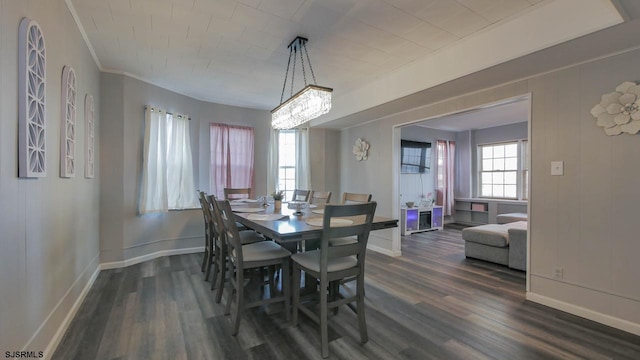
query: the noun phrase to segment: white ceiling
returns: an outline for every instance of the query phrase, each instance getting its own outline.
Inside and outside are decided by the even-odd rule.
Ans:
[[[491,41],[488,35],[505,24],[513,25],[544,7],[559,13],[564,5],[577,19],[558,16],[564,27],[576,27],[578,31],[566,33],[553,29],[554,19],[550,17],[547,32],[555,34],[560,38],[532,45],[532,51],[611,25],[619,20],[608,0],[579,0],[580,7],[575,0],[155,0],[66,0],[101,70],[126,74],[201,100],[231,105],[270,110],[278,105],[288,56],[287,45],[298,35],[309,38],[308,49],[319,85],[334,87],[334,97],[340,97],[351,104],[348,96],[372,82],[385,82],[388,76],[437,55],[446,55],[448,50],[477,38]],[[587,25],[583,22],[587,9],[598,15]],[[471,63],[476,59],[464,55],[460,60]],[[495,44],[510,48],[514,47],[502,41]],[[525,34],[522,39],[527,40],[532,36]],[[336,116],[346,111],[339,109]]]
[[[482,129],[511,124],[529,121],[530,103],[527,98],[519,98],[497,104],[492,104],[484,107],[427,120],[413,125],[434,129],[455,132],[469,130]]]

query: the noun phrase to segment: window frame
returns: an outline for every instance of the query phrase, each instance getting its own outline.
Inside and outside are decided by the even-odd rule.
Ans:
[[[283,191],[285,196],[284,197],[285,201],[290,200],[296,187],[297,175],[296,173],[298,164],[298,160],[295,155],[296,153],[297,142],[296,137],[296,129],[291,129],[289,130],[280,130],[278,133],[278,163],[277,172],[278,191]],[[294,165],[281,166],[280,161],[280,156],[282,149],[281,142],[281,138],[283,134],[291,134],[294,140],[292,149],[294,156]],[[284,169],[286,175],[290,172],[293,173],[293,179],[289,178],[281,179],[280,174],[282,169]],[[293,180],[293,188],[289,190],[286,184],[287,180]],[[282,182],[284,184],[284,188],[280,186]]]
[[[524,157],[528,155],[528,149],[524,149],[528,144],[528,139],[517,139],[515,140],[511,140],[480,144],[476,144],[476,193],[478,198],[505,200],[520,201],[528,201],[528,189],[523,188],[527,185],[529,168],[525,169],[526,164]],[[483,167],[483,159],[482,155],[484,147],[503,145],[510,145],[514,143],[517,147],[516,152],[517,160],[516,173],[516,197],[499,196],[491,195],[492,196],[483,195],[482,190],[483,181],[482,183]],[[504,173],[514,171],[512,170],[507,170],[497,171],[494,170],[485,172],[492,173],[500,172]],[[505,185],[503,180],[502,185]],[[527,176],[526,180],[524,176]]]

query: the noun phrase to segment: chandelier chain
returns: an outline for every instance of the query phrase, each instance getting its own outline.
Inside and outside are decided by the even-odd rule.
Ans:
[[[309,65],[310,71],[313,79],[313,83],[317,85],[317,81],[311,64],[310,57],[309,57],[306,45],[305,43],[303,46],[305,53],[307,57],[307,61]]]
[[[280,103],[281,105],[284,99],[284,92],[285,92],[288,75],[291,61],[291,51],[289,57],[287,67],[285,74],[285,78],[284,81],[281,96]]]
[[[293,66],[291,79],[290,96],[291,98],[293,95],[294,81],[296,65],[296,61],[297,49],[294,45],[290,53],[293,54],[294,61],[293,62]]]
[[[291,129],[296,127],[329,112],[331,108],[331,94],[333,89],[317,85],[314,71],[312,67],[310,59],[306,45],[307,39],[303,37],[298,36],[288,46],[290,52],[281,95],[280,105],[271,111],[272,115],[271,125],[273,129],[279,130],[284,129]],[[300,52],[300,63],[304,83],[304,87],[294,95],[295,75],[298,52]],[[284,100],[284,94],[289,81],[291,88],[291,95],[289,99]],[[311,77],[307,80],[307,71],[304,57],[306,55]],[[289,80],[289,71],[291,71],[291,80]]]
[[[307,81],[305,68],[303,52],[302,53],[302,48],[305,48],[306,50],[306,47],[303,42],[300,44],[300,55],[302,70],[303,74],[304,86],[307,86]]]

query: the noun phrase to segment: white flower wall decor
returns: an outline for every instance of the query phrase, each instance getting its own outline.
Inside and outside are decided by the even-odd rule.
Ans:
[[[636,134],[640,129],[640,86],[631,81],[626,81],[619,85],[614,92],[602,95],[601,102],[591,109],[591,113],[597,120],[597,125],[604,128],[605,133],[610,136],[623,133]]]
[[[26,178],[46,177],[46,158],[45,95],[46,63],[45,40],[38,23],[28,18],[23,18],[20,23],[18,45],[19,49],[18,60],[19,151],[19,162],[18,169],[19,177]]]
[[[369,144],[365,141],[360,138],[358,138],[355,143],[353,147],[353,153],[358,161],[360,161],[367,160],[369,147]]]
[[[61,138],[60,155],[60,176],[63,178],[70,178],[75,176],[75,157],[76,135],[76,78],[75,71],[70,66],[64,66],[62,76],[61,99],[61,129],[60,134]]]

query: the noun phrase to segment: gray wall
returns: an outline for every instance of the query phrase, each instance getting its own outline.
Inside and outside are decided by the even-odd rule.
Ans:
[[[193,251],[203,246],[204,234],[201,209],[177,211],[161,214],[137,214],[142,169],[144,128],[144,105],[159,106],[170,112],[186,114],[191,118],[190,129],[196,184],[197,189],[209,192],[209,163],[210,159],[209,128],[212,122],[244,125],[253,127],[255,132],[255,193],[266,194],[266,173],[268,138],[270,116],[268,112],[202,102],[124,75],[102,73],[102,79],[104,128],[101,140],[104,146],[102,169],[104,174],[101,197],[102,212],[110,215],[101,220],[101,263],[116,263],[146,256],[150,254],[174,250]]]
[[[93,95],[96,125],[100,125],[100,101],[99,72],[63,0],[37,1],[0,1],[0,147],[0,348],[2,352],[27,348],[31,350],[45,350],[99,265],[99,192],[101,170],[98,166],[93,179],[84,179],[84,98],[87,93]],[[46,41],[46,122],[47,176],[39,179],[21,179],[17,177],[18,121],[17,97],[18,81],[18,29],[20,21],[25,16],[39,23]],[[77,98],[76,133],[76,177],[68,179],[59,178],[60,140],[60,95],[62,69],[65,64],[73,67],[76,73]],[[96,166],[100,164],[99,137],[100,128],[96,127]]]
[[[144,105],[160,106],[170,112],[187,114],[191,119],[190,126],[196,187],[210,193],[210,123],[223,123],[254,127],[255,142],[254,191],[255,195],[265,195],[269,192],[266,185],[270,123],[271,117],[269,111],[248,109],[199,101],[124,75],[103,73],[101,77],[103,98],[102,143],[105,149],[102,153],[102,163],[101,210],[105,215],[100,223],[100,238],[101,262],[113,266],[127,265],[133,259],[147,258],[151,254],[172,251],[197,251],[205,243],[201,209],[176,211],[160,214],[141,215],[137,213],[142,168],[144,128]],[[317,189],[337,189],[339,174],[334,169],[338,168],[339,131],[314,128],[310,133],[310,145],[312,156],[312,185]]]
[[[640,271],[637,265],[637,257],[640,252],[636,222],[640,197],[640,167],[636,166],[640,153],[639,135],[606,136],[590,114],[590,109],[600,101],[601,95],[612,91],[624,80],[640,80],[640,70],[637,65],[640,51],[635,50],[520,81],[516,81],[431,104],[426,99],[424,106],[402,112],[381,120],[347,129],[342,134],[341,186],[345,189],[372,192],[379,202],[378,214],[392,216],[395,208],[392,199],[394,176],[392,159],[394,126],[528,94],[532,94],[532,112],[530,140],[532,166],[531,170],[532,182],[530,206],[530,291],[527,298],[640,333],[640,288],[637,284]],[[364,162],[356,162],[349,150],[357,137],[365,137],[371,144],[371,159]],[[391,251],[395,243],[390,235],[377,235],[374,240],[377,247]],[[555,160],[564,160],[565,176],[550,176],[550,163]],[[555,267],[564,268],[564,278],[560,281],[553,278]],[[469,86],[460,81],[460,95]]]
[[[317,128],[311,128],[309,135],[309,145],[311,169],[311,189],[319,191],[332,191],[331,203],[339,203],[341,198],[339,191],[340,172],[336,170],[340,169],[339,157],[340,151],[340,132],[336,130]]]

